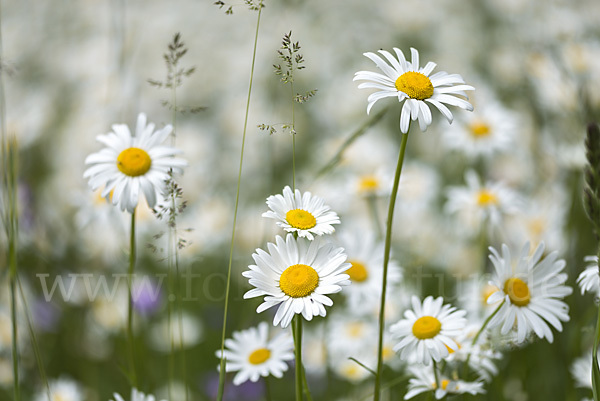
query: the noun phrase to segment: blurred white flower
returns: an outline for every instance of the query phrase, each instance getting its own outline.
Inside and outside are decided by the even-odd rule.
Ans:
[[[50,392],[52,397],[51,401],[82,401],[85,399],[83,391],[80,384],[71,379],[65,378],[61,378],[49,381]],[[48,401],[47,389],[43,389],[38,391],[34,399],[36,401]]]
[[[154,401],[157,399],[152,395],[146,395],[135,388],[133,388],[131,392],[131,396],[130,401]],[[112,401],[128,401],[116,393],[113,394],[114,400],[109,400]],[[161,400],[164,401],[166,400]]]
[[[467,382],[460,380],[451,380],[440,374],[442,373],[438,371],[439,389],[433,371],[429,368],[412,366],[408,369],[409,373],[414,376],[409,381],[408,390],[404,398],[406,400],[410,399],[419,394],[430,391],[434,392],[436,399],[441,399],[450,394],[484,394],[483,382]]]
[[[506,215],[514,214],[518,211],[521,202],[519,197],[516,192],[509,188],[503,182],[488,182],[483,186],[478,176],[473,170],[469,170],[465,174],[466,187],[450,187],[447,192],[448,200],[445,206],[445,212],[452,214],[456,213],[464,224],[464,228],[473,232],[479,232],[483,223],[489,221],[492,227],[498,226]]]
[[[354,80],[370,81],[359,85],[358,88],[372,88],[380,90],[368,96],[367,114],[378,100],[388,97],[397,97],[401,104],[404,100],[400,121],[400,129],[402,133],[407,133],[409,128],[409,119],[418,120],[421,131],[425,131],[432,122],[431,110],[425,101],[435,106],[451,124],[454,116],[443,103],[459,107],[472,112],[473,108],[470,103],[454,95],[466,97],[465,90],[474,90],[473,86],[467,85],[459,74],[449,74],[442,71],[430,76],[436,64],[430,61],[423,68],[419,68],[419,52],[411,47],[411,62],[407,62],[401,49],[395,48],[396,57],[384,50],[378,50],[385,57],[386,61],[371,51],[363,54],[373,61],[384,74],[367,71],[360,71],[355,74]]]
[[[581,273],[577,279],[577,282],[581,290],[582,295],[588,292],[592,292],[596,294],[596,296],[600,296],[600,278],[598,266],[598,257],[591,255],[585,257],[584,261],[588,263],[585,270]]]
[[[518,131],[518,121],[514,113],[506,109],[499,102],[487,102],[479,106],[475,112],[466,114],[453,125],[444,131],[442,138],[445,146],[462,153],[472,160],[478,157],[489,157],[497,153],[510,150],[515,144],[515,138]]]

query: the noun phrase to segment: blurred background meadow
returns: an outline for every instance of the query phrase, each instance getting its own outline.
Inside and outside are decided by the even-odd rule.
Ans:
[[[398,127],[400,108],[394,98],[378,102],[367,116],[367,91],[357,89],[354,72],[375,67],[362,53],[397,47],[408,53],[411,46],[419,50],[422,62],[435,61],[441,70],[459,74],[477,90],[468,93],[474,112],[455,111],[452,126],[436,111],[428,131],[411,133],[394,218],[393,258],[400,274],[388,291],[389,325],[400,320],[411,296],[438,296],[478,317],[485,310],[483,294],[491,272],[487,247],[507,244],[516,252],[529,240],[533,248],[541,242],[565,260],[572,294],[566,298],[570,319],[552,343],[532,337],[523,345],[506,338],[498,343],[497,372],[485,385],[486,393],[462,398],[500,401],[577,400],[592,396],[587,377],[572,367],[577,358],[589,356],[594,335],[598,294],[581,294],[575,279],[586,268],[585,256],[596,254],[598,243],[582,206],[585,127],[600,120],[600,2],[589,0],[401,0],[359,1],[265,0],[260,23],[246,137],[233,258],[227,336],[273,318],[272,309],[257,315],[258,299],[242,299],[250,284],[241,274],[253,262],[251,254],[284,232],[262,216],[267,196],[280,193],[292,180],[292,134],[282,126],[293,121],[290,90],[273,71],[285,33],[300,44],[305,68],[294,72],[295,92],[317,91],[307,101],[294,105],[296,187],[319,196],[341,217],[333,238],[351,254],[370,238],[378,237],[385,218],[401,136]],[[129,216],[90,190],[83,176],[85,157],[101,148],[95,136],[109,132],[117,122],[134,127],[138,113],[144,112],[159,128],[174,121],[177,143],[189,165],[177,180],[187,205],[178,218],[180,280],[175,293],[167,287],[167,222],[157,218],[142,200],[137,212],[137,280],[134,323],[139,389],[163,399],[190,400],[211,400],[216,398],[223,312],[241,146],[257,15],[246,3],[217,5],[211,0],[153,1],[149,0],[0,1],[1,58],[6,134],[17,138],[18,272],[25,296],[18,302],[19,364],[22,400],[44,400],[44,386],[27,323],[28,310],[45,375],[51,383],[61,380],[78,389],[78,400],[109,400],[115,392],[128,396],[126,319]],[[363,302],[360,314],[343,289],[326,315],[304,324],[304,361],[309,384],[315,400],[366,400],[372,395],[373,375],[347,358],[353,357],[373,368],[376,349],[377,300]],[[12,337],[8,267],[2,269],[0,316],[0,400],[13,400]],[[490,215],[481,203],[452,208],[452,193],[475,178],[483,185],[500,183],[513,199]],[[150,83],[165,82],[169,69],[163,57],[178,32],[186,52],[177,64],[188,71],[177,88],[175,113],[171,89]],[[405,366],[398,356],[389,355],[384,372],[385,399],[401,400],[407,389]],[[228,373],[225,394],[227,400],[265,400],[265,381],[234,386]],[[293,364],[282,379],[269,381],[272,400],[293,400]],[[183,328],[183,342],[173,353],[168,335]],[[3,230],[0,254],[7,261],[9,241]],[[178,304],[181,319],[169,319],[169,303]],[[275,134],[259,128],[262,123],[276,128]]]

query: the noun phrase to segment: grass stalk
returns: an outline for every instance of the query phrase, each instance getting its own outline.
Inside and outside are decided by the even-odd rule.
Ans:
[[[221,341],[221,357],[219,375],[219,385],[217,397],[217,401],[222,401],[223,397],[225,380],[225,366],[226,360],[224,356],[224,346],[226,333],[229,297],[230,289],[233,254],[235,239],[235,235],[239,202],[240,188],[244,155],[244,151],[247,128],[254,73],[257,49],[260,22],[262,11],[262,0],[258,7],[252,59],[249,85],[246,106],[243,130],[238,174],[232,230],[226,285],[225,296],[225,304],[223,314],[223,321]]]

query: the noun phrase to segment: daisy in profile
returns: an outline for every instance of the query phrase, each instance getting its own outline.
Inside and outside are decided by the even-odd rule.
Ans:
[[[89,184],[93,190],[103,187],[101,196],[105,198],[112,194],[112,203],[132,214],[139,202],[140,192],[144,195],[150,209],[154,206],[163,189],[165,181],[169,176],[169,170],[180,174],[187,163],[182,159],[173,157],[180,152],[174,148],[161,145],[168,136],[172,130],[172,126],[168,125],[158,131],[154,131],[154,123],[147,124],[147,119],[145,113],[140,113],[137,120],[136,135],[132,136],[128,127],[122,124],[116,124],[112,126],[113,131],[108,134],[98,136],[97,140],[107,147],[86,157],[85,164],[90,165],[84,173],[84,178],[89,178]]]
[[[325,205],[324,200],[306,191],[303,195],[297,188],[294,194],[290,187],[286,186],[283,190],[283,195],[277,194],[268,197],[266,203],[271,210],[263,213],[262,217],[272,218],[276,220],[276,224],[288,232],[297,232],[298,236],[307,238],[312,241],[315,235],[332,234],[335,230],[332,224],[339,224],[340,220],[336,213],[330,210],[329,206]]]
[[[118,394],[116,393],[113,394],[114,400],[109,400],[112,401],[156,401],[156,398],[152,395],[146,395],[135,388],[133,388],[131,392],[131,398],[129,399],[125,399]]]
[[[466,312],[462,310],[458,310],[448,304],[442,306],[444,298],[440,297],[435,299],[429,296],[421,303],[417,297],[413,295],[412,300],[413,310],[407,310],[404,314],[405,319],[391,326],[391,334],[399,341],[394,347],[394,351],[399,352],[401,359],[406,360],[410,363],[416,362],[429,365],[432,360],[437,362],[449,355],[449,350],[457,350],[459,345],[452,339],[460,334],[467,322],[465,318]]]
[[[233,384],[237,386],[249,380],[255,383],[261,376],[266,377],[270,375],[280,379],[288,368],[286,361],[294,360],[294,346],[292,338],[288,333],[282,332],[269,340],[268,324],[262,321],[258,326],[233,333],[233,338],[225,341],[226,348],[223,354],[226,359],[226,372],[238,372],[233,379]],[[221,358],[221,350],[216,350],[216,356]]]
[[[451,124],[454,116],[445,104],[459,107],[472,112],[473,108],[470,103],[458,96],[467,98],[465,90],[474,90],[473,86],[467,85],[459,74],[449,74],[442,71],[430,75],[436,66],[434,62],[429,62],[422,68],[420,67],[419,54],[416,49],[411,48],[411,62],[407,61],[402,51],[395,47],[396,58],[386,50],[378,50],[383,57],[371,52],[364,53],[364,55],[373,61],[384,74],[368,71],[360,71],[355,74],[354,81],[369,81],[359,84],[358,89],[366,88],[379,90],[368,97],[367,113],[369,113],[374,104],[379,100],[388,97],[396,97],[400,103],[404,102],[401,113],[400,124],[401,133],[407,133],[409,128],[409,119],[418,120],[421,131],[425,131],[432,122],[432,114],[428,103],[436,107]]]
[[[255,288],[244,294],[245,299],[261,296],[265,296],[264,301],[257,309],[257,313],[278,305],[273,324],[284,328],[288,326],[295,314],[301,314],[307,320],[312,320],[313,316],[326,316],[325,306],[331,306],[334,302],[326,295],[341,291],[342,286],[350,284],[349,276],[343,272],[349,269],[351,264],[345,263],[346,255],[343,250],[319,238],[313,241],[302,238],[295,239],[292,234],[288,234],[285,240],[277,235],[275,244],[267,243],[268,252],[258,248],[252,256],[256,264],[249,266],[250,270],[242,273]]]
[[[600,296],[600,277],[598,269],[598,256],[585,256],[584,261],[588,263],[585,270],[578,276],[577,282],[581,290],[582,295],[587,292],[592,292],[596,294],[596,296]]]
[[[451,380],[438,372],[439,388],[434,374],[432,370],[428,368],[412,366],[408,368],[409,373],[413,376],[409,381],[408,390],[404,398],[406,400],[413,398],[420,394],[431,391],[434,393],[436,399],[441,399],[450,394],[469,394],[476,395],[485,393],[483,386],[484,382],[468,382],[460,380]]]
[[[493,280],[489,282],[499,289],[488,297],[488,303],[503,302],[489,323],[489,327],[501,326],[501,334],[507,334],[516,324],[517,330],[517,342],[523,342],[528,334],[532,331],[540,338],[546,338],[549,342],[553,342],[553,334],[548,324],[552,325],[557,331],[562,331],[561,321],[565,322],[569,320],[568,307],[561,299],[572,293],[572,289],[564,284],[567,279],[567,274],[562,272],[566,264],[562,259],[557,260],[558,252],[554,251],[542,259],[545,247],[543,242],[536,248],[532,256],[529,256],[530,245],[526,242],[517,260],[513,261],[508,245],[502,244],[502,255],[495,249],[490,247],[491,254],[489,257],[495,267],[495,274]]]
[[[509,188],[502,182],[489,182],[482,184],[479,177],[472,169],[465,173],[466,187],[451,187],[447,194],[448,200],[445,206],[445,211],[450,214],[457,214],[459,218],[463,221],[466,227],[476,232],[481,226],[484,221],[489,221],[492,226],[498,226],[503,220],[506,215],[511,215],[515,213],[519,210],[520,198],[515,191]]]

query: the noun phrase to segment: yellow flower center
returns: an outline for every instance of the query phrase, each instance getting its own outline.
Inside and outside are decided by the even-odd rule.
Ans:
[[[380,186],[379,181],[376,177],[369,175],[360,178],[358,186],[359,188],[359,192],[367,193],[371,193],[377,190]]]
[[[345,273],[349,275],[351,281],[356,282],[361,282],[365,281],[368,277],[368,273],[367,269],[364,264],[353,260],[348,262],[351,263],[351,266]]]
[[[447,345],[445,343],[445,346],[447,349],[450,355],[451,354],[455,352],[455,350],[454,350]],[[456,343],[458,347],[459,348],[456,348],[460,350],[462,347],[460,343],[456,342]]]
[[[294,209],[286,212],[286,221],[294,228],[302,230],[306,230],[312,228],[316,226],[316,218],[310,213],[304,210],[300,209]]]
[[[412,99],[423,100],[429,98],[433,95],[434,91],[433,85],[428,77],[421,73],[412,71],[408,71],[396,79],[395,84],[396,90],[403,92]]]
[[[269,359],[271,355],[271,351],[269,349],[265,348],[261,348],[254,351],[249,355],[248,360],[251,364],[256,365],[262,364],[263,363]]]
[[[512,304],[522,307],[527,305],[530,301],[530,292],[528,287],[526,283],[518,278],[513,277],[508,279],[505,283],[504,288],[504,292],[509,295]]]
[[[317,272],[310,266],[302,264],[297,264],[288,267],[281,275],[279,285],[280,289],[287,295],[293,298],[300,298],[311,294],[316,288],[319,282],[319,277]]]
[[[446,390],[448,385],[449,385],[450,381],[447,379],[443,379],[441,382],[441,388],[442,390]],[[438,387],[436,382],[434,382],[431,384],[433,389],[437,389]]]
[[[415,321],[413,325],[412,330],[414,336],[421,340],[428,339],[435,337],[441,330],[441,322],[437,318],[430,316],[423,316]]]
[[[473,122],[469,127],[471,135],[475,138],[481,138],[489,136],[491,132],[490,126],[482,122]]]
[[[134,177],[143,175],[149,171],[152,164],[152,160],[146,151],[142,149],[132,147],[124,150],[117,156],[117,167],[122,173],[128,176]]]
[[[66,401],[69,399],[66,397],[62,395],[64,394],[59,393],[53,393],[52,396],[52,401]]]
[[[488,299],[491,295],[499,290],[497,287],[489,284],[486,284],[482,291],[482,300],[484,305],[487,305],[487,301]]]
[[[480,206],[484,207],[498,204],[498,200],[497,196],[493,193],[485,189],[481,189],[477,195],[477,204]]]

